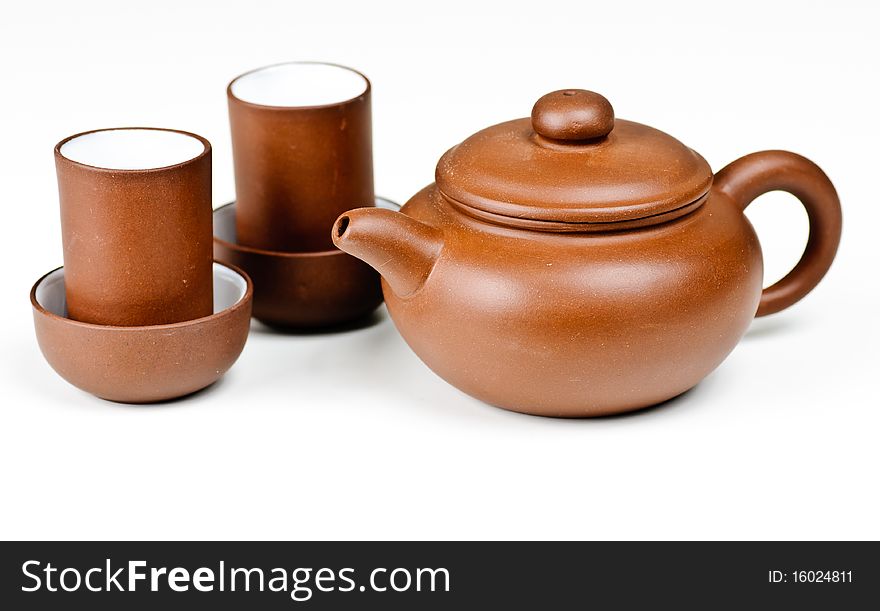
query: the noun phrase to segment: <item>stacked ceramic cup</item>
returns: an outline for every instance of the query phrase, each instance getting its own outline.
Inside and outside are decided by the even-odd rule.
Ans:
[[[238,357],[248,336],[252,292],[249,279],[235,268],[212,262],[211,231],[211,146],[203,137],[181,131],[143,128],[120,128],[82,133],[62,140],[55,149],[61,211],[64,266],[39,279],[30,293],[39,345],[52,367],[72,384],[103,398],[125,402],[154,402],[183,396],[208,386],[222,376]]]
[[[257,69],[235,78],[227,88],[237,199],[214,212],[214,256],[244,269],[255,283],[254,317],[271,326],[286,328],[329,328],[362,319],[382,302],[379,276],[369,266],[334,247],[329,233],[337,216],[353,208],[376,205],[373,183],[370,84],[367,78],[355,70],[326,63],[294,62]]]

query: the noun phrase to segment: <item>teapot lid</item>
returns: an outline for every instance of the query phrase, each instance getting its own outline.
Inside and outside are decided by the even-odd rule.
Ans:
[[[614,118],[612,105],[602,95],[584,90],[568,89],[550,93],[537,100],[530,117],[501,123],[478,132],[448,151],[439,161],[436,171],[436,182],[443,195],[455,205],[474,215],[504,224],[557,231],[581,231],[594,229],[583,224],[623,223],[644,225],[648,219],[665,220],[690,211],[704,200],[712,181],[712,170],[702,156],[667,134],[646,125]]]

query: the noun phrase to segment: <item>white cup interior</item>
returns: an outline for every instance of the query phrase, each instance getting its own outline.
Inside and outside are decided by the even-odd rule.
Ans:
[[[240,274],[225,266],[215,262],[213,266],[213,285],[214,313],[218,313],[231,307],[244,298],[247,290],[247,282]],[[64,279],[64,269],[60,268],[52,272],[43,279],[37,287],[35,293],[36,301],[46,310],[58,316],[67,317],[67,312]]]
[[[351,69],[330,64],[297,62],[277,65],[259,69],[245,74],[235,79],[230,86],[232,95],[240,100],[257,105],[284,107],[299,107],[322,106],[341,103],[356,98],[365,92],[368,85],[367,81],[362,75]]]
[[[123,128],[119,129],[103,130],[79,135],[65,142],[60,148],[60,154],[69,160],[93,167],[115,170],[145,170],[172,166],[194,159],[203,153],[206,147],[202,141],[190,135],[170,130],[154,129]]]

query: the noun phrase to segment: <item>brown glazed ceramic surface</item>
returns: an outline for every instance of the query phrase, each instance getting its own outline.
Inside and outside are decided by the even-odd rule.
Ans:
[[[214,264],[214,283],[219,311],[208,316],[175,324],[121,327],[90,324],[72,320],[65,315],[64,298],[65,269],[61,267],[38,280],[30,294],[38,343],[47,361],[60,376],[78,388],[102,398],[118,402],[143,403],[162,401],[190,394],[217,381],[235,362],[242,350],[249,332],[252,295],[252,285],[246,276],[232,267]]]
[[[568,90],[547,95],[536,104],[532,118],[503,123],[478,133],[445,154],[437,168],[437,182],[414,196],[399,213],[373,209],[353,210],[340,217],[332,233],[337,246],[381,270],[387,307],[403,338],[430,368],[456,387],[488,403],[516,411],[549,416],[595,416],[624,412],[659,403],[690,389],[723,361],[745,332],[754,316],[780,311],[808,293],[828,270],[839,242],[841,223],[840,205],[832,184],[817,165],[791,152],[768,151],[741,158],[713,177],[705,160],[673,138],[649,127],[617,119],[605,99],[591,92]],[[789,276],[762,292],[762,248],[743,210],[756,196],[778,188],[795,194],[807,209],[811,223],[808,249]]]
[[[328,328],[356,321],[373,312],[382,302],[382,294],[378,272],[362,261],[338,250],[300,253],[275,252],[238,245],[235,230],[236,203],[229,203],[214,212],[214,255],[219,260],[240,267],[250,276],[254,283],[254,295],[253,316],[265,324],[278,328],[301,329]],[[399,207],[379,199],[380,205]]]
[[[133,326],[167,324],[199,318],[212,313],[211,186],[211,146],[203,137],[174,130],[156,130],[182,133],[203,143],[204,150],[194,158],[172,166],[140,170],[109,169],[87,165],[66,158],[60,151],[66,142],[84,135],[117,130],[97,130],[65,138],[54,149],[59,188],[68,312],[72,319],[90,323],[117,326]],[[119,128],[137,131],[152,128]]]
[[[318,106],[268,106],[242,101],[233,94],[233,86],[243,75],[231,82],[227,90],[235,172],[238,240],[241,245],[272,251],[295,252],[332,250],[329,231],[338,215],[349,209],[373,205],[374,195],[373,177],[370,85],[366,77],[364,93],[343,102]]]

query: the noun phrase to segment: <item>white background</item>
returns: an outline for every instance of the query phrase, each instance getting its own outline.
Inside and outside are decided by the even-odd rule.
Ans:
[[[3,190],[2,360],[0,364],[0,536],[7,538],[762,538],[880,538],[878,347],[879,190],[878,4],[867,2],[663,2],[460,2],[383,4],[366,2],[151,2],[9,2],[0,20],[0,177]],[[52,146],[68,134],[101,127],[144,125],[188,129],[209,138],[214,148],[214,202],[217,207],[235,197],[224,87],[233,76],[255,67],[292,59],[328,60],[357,67],[373,80],[376,192],[402,202],[432,180],[435,163],[444,151],[483,126],[528,114],[539,95],[567,86],[593,89],[609,97],[618,115],[664,129],[703,154],[716,170],[741,155],[770,147],[795,150],[819,163],[836,183],[844,206],[844,236],[837,261],[821,286],[791,310],[757,322],[724,364],[693,391],[662,407],[624,417],[578,421],[535,418],[498,410],[466,397],[433,375],[405,346],[385,313],[377,326],[335,335],[279,336],[255,328],[241,358],[219,385],[183,401],[152,407],[131,407],[97,400],[64,383],[44,362],[33,336],[28,292],[34,280],[63,261]],[[806,239],[806,217],[791,196],[771,193],[749,210],[764,245],[768,281],[781,277],[796,261]]]

